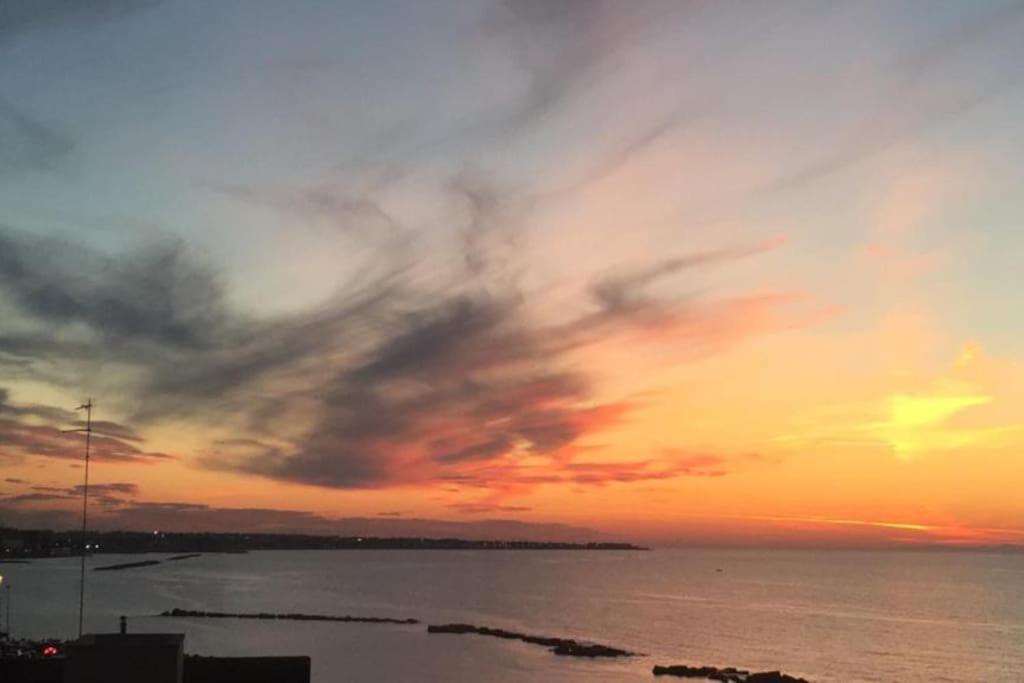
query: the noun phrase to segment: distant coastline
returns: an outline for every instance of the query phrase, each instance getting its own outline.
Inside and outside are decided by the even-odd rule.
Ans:
[[[91,554],[181,553],[236,553],[261,550],[503,550],[642,551],[648,548],[624,542],[569,542],[510,540],[477,540],[457,538],[331,536],[296,534],[195,533],[166,532],[107,531],[87,533],[85,540],[87,551]],[[81,534],[76,532],[43,530],[23,530],[0,528],[0,536],[4,541],[1,557],[6,560],[34,558],[64,557],[81,553]]]

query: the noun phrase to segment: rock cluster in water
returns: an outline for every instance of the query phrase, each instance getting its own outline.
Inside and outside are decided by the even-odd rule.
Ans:
[[[720,668],[707,666],[670,665],[672,666],[654,666],[653,671],[654,676],[673,676],[687,678],[698,678],[707,679],[724,683],[809,683],[805,679],[794,677],[777,671],[765,672],[751,672],[731,667]]]
[[[248,619],[318,621],[405,624],[419,624],[418,620],[413,618],[403,619],[380,617],[368,617],[345,615],[327,615],[292,613],[281,614],[271,613],[235,613],[213,612],[174,608],[163,612],[158,616],[165,617],[211,618],[231,618]]]
[[[456,623],[457,624],[429,625],[427,629],[429,633],[456,634],[477,634],[512,640],[517,640],[546,647],[556,655],[580,657],[623,657],[636,656],[636,653],[605,645],[587,643],[583,643],[570,639],[524,634],[501,629]]]
[[[142,561],[111,565],[94,568],[94,571],[114,571],[153,566],[162,564],[162,560],[148,560]],[[189,554],[179,555],[167,558],[166,561],[177,561],[199,557],[201,556],[201,553],[191,553]]]
[[[142,561],[98,567],[94,567],[94,571],[113,571],[152,566],[161,564],[161,561],[157,560],[150,560],[146,561]]]

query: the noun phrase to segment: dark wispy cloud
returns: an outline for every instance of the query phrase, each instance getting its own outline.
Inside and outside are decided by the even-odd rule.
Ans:
[[[688,9],[689,2],[648,2],[641,5],[597,0],[561,0],[557,2],[542,0],[504,0],[495,4],[484,17],[483,32],[492,46],[503,50],[528,75],[525,90],[515,104],[481,125],[493,133],[516,134],[556,113],[560,107],[577,98],[607,74],[608,67],[623,49],[672,15]]]
[[[72,152],[74,144],[71,138],[56,125],[47,123],[27,113],[0,95],[0,176],[7,172],[52,170]]]
[[[137,484],[126,482],[112,482],[110,483],[94,483],[89,485],[89,490],[90,494],[104,495],[108,494],[135,495],[139,492]],[[70,494],[77,495],[81,495],[84,489],[84,485],[77,485],[68,490]]]
[[[610,7],[608,3],[585,0],[568,0],[557,3],[528,0],[499,2],[487,18],[487,26],[507,47],[516,61],[527,70],[529,78],[525,95],[505,116],[504,125],[516,130],[547,114],[568,97],[571,90],[581,87],[581,82],[604,59],[612,26],[608,15]]]
[[[84,2],[79,0],[7,0],[0,4],[0,43],[26,32],[63,25],[86,24],[113,19],[158,5],[163,0],[89,0]]]
[[[19,506],[30,504],[34,510],[38,510],[38,504],[61,504],[71,501],[81,501],[85,485],[66,487],[43,485],[34,485],[30,487],[32,492],[0,498],[0,505]],[[89,497],[91,502],[107,509],[134,504],[130,499],[138,495],[139,489],[137,485],[129,482],[112,482],[108,483],[93,483],[89,485]],[[22,480],[12,481],[26,486],[29,482]]]
[[[925,136],[936,128],[967,113],[1020,84],[1024,76],[1015,59],[994,60],[986,50],[997,49],[1007,55],[1015,55],[1024,32],[1024,4],[1017,2],[979,4],[978,9],[957,20],[917,46],[905,51],[888,66],[889,78],[884,96],[876,106],[860,113],[858,125],[837,133],[829,146],[813,150],[810,157],[779,167],[776,174],[725,198],[698,205],[678,218],[696,225],[700,220],[713,221],[721,214],[754,204],[779,193],[802,188],[868,161],[912,139]],[[956,74],[963,65],[956,60],[966,60],[973,65],[970,79]]]
[[[78,245],[62,240],[32,237],[12,230],[0,229],[0,292],[30,318],[64,329],[79,324],[98,336],[98,343],[119,352],[129,347],[139,348],[148,344],[171,350],[209,348],[226,332],[221,288],[211,272],[186,255],[183,245],[177,243],[150,249],[116,260],[88,251],[81,251]],[[65,354],[72,349],[66,347],[60,350]]]
[[[257,318],[232,307],[213,268],[178,243],[153,246],[117,257],[104,256],[75,243],[33,237],[0,227],[0,305],[11,307],[16,325],[0,333],[0,357],[26,371],[73,378],[88,366],[127,378],[118,385],[119,411],[146,422],[177,416],[232,425],[246,436],[213,443],[196,461],[202,466],[325,487],[360,488],[447,481],[501,488],[502,478],[518,489],[559,481],[586,485],[708,473],[700,469],[645,462],[590,465],[577,462],[577,445],[627,418],[631,402],[598,400],[589,373],[571,362],[575,350],[651,329],[695,347],[719,349],[749,336],[795,323],[787,296],[765,295],[718,301],[706,297],[662,298],[651,291],[665,280],[764,252],[773,245],[757,245],[677,257],[594,278],[581,308],[553,321],[536,315],[535,294],[520,284],[516,234],[526,220],[521,203],[476,174],[462,173],[447,186],[453,205],[452,277],[428,276],[437,266],[403,240],[376,245],[360,274],[317,307],[285,315]],[[79,458],[80,437],[14,415],[0,423],[0,444],[11,453]],[[106,421],[95,425],[97,458],[155,463],[172,456],[145,451],[134,429]],[[544,474],[518,468],[524,458],[547,462]]]
[[[127,482],[112,482],[110,483],[89,484],[89,496],[90,500],[107,508],[111,508],[134,504],[129,498],[135,498],[139,492],[139,488],[136,484]],[[76,498],[82,496],[84,491],[84,485],[76,485],[67,491]]]
[[[527,512],[533,509],[527,506],[506,505],[483,503],[464,502],[448,504],[448,508],[458,513],[474,515],[479,514],[489,514],[510,512],[514,513],[519,512]]]
[[[74,414],[59,408],[34,405],[23,406],[9,402],[7,390],[0,389],[0,456],[13,459],[29,457],[46,457],[77,461],[84,456],[83,434],[79,431],[69,431],[80,429],[82,423],[69,427],[70,418],[75,418]],[[105,421],[97,423],[91,442],[91,457],[101,461],[146,463],[172,460],[174,456],[163,453],[146,451],[141,445],[141,440],[132,429],[117,423]]]
[[[21,494],[4,498],[0,498],[0,504],[16,504],[61,501],[66,500],[71,497],[67,494],[40,492],[33,493]]]
[[[30,171],[49,171],[58,167],[77,148],[76,140],[57,123],[51,122],[25,109],[23,105],[0,94],[0,176],[6,173]],[[86,3],[75,0],[8,0],[0,4],[0,49],[6,43],[28,33],[52,27],[89,25],[115,19],[159,4],[163,0],[90,0]]]
[[[13,418],[36,418],[55,423],[70,423],[78,417],[74,412],[55,407],[35,404],[23,405],[15,405],[10,402],[10,393],[5,387],[0,387],[0,417]]]
[[[725,476],[745,458],[706,453],[674,452],[656,460],[609,462],[583,462],[569,461],[556,468],[522,464],[513,462],[489,462],[444,476],[446,481],[464,487],[486,491],[499,500],[507,493],[518,493],[537,486],[555,484],[569,484],[583,486],[604,486],[610,484],[660,480],[683,476],[710,477]],[[477,503],[483,505],[496,504],[489,498]]]
[[[436,478],[441,470],[466,462],[493,460],[517,451],[523,454],[552,454],[598,425],[585,377],[554,368],[548,341],[523,323],[517,302],[480,296],[457,296],[404,315],[352,364],[339,369],[318,389],[320,418],[309,435],[288,452],[275,452],[237,462],[222,463],[269,476],[329,486],[371,486]]]
[[[367,181],[368,187],[353,188],[326,184],[295,189],[265,188],[205,181],[199,182],[199,186],[239,201],[273,210],[287,216],[289,220],[299,217],[310,225],[326,225],[343,232],[366,238],[392,238],[402,231],[402,226],[385,208],[383,202],[374,195],[389,179],[386,173],[383,178],[374,178]]]
[[[487,60],[503,62],[510,70],[509,97],[477,114],[469,121],[462,120],[408,146],[407,134],[422,124],[422,117],[413,117],[373,142],[391,159],[402,156],[395,146],[415,155],[428,151],[440,151],[449,146],[473,149],[505,149],[509,143],[536,134],[613,79],[617,60],[651,33],[699,5],[690,1],[652,0],[642,3],[624,3],[605,0],[499,0],[487,4],[468,44],[475,50],[482,48]],[[629,158],[692,117],[692,108],[662,112],[638,132],[627,133],[611,154],[573,180],[542,194],[547,199],[568,194],[610,173]],[[362,155],[373,156],[369,149]]]
[[[715,265],[758,254],[781,246],[781,239],[758,245],[728,248],[666,259],[633,271],[619,273],[601,278],[591,286],[591,293],[605,315],[626,315],[631,316],[651,308],[656,303],[650,298],[649,286],[667,277],[684,270]]]
[[[28,457],[39,456],[72,460],[80,460],[83,456],[83,437],[79,434],[69,433],[57,428],[45,425],[35,425],[0,419],[0,447],[5,455]],[[99,461],[120,462],[149,463],[175,459],[175,456],[164,453],[146,451],[134,444],[110,437],[94,435],[91,441],[91,457]]]

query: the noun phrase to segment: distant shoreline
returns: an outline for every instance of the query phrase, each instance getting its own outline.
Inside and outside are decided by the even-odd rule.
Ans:
[[[623,542],[569,542],[514,540],[476,540],[457,538],[325,536],[294,534],[251,534],[136,532],[111,531],[107,532],[88,532],[85,538],[87,552],[94,555],[156,553],[182,554],[215,553],[240,553],[265,550],[487,550],[539,551],[544,550],[575,551],[642,551],[650,548]],[[0,529],[5,538],[18,538],[23,542],[20,548],[5,548],[2,558],[6,560],[63,557],[81,554],[82,536],[77,532],[33,531]]]

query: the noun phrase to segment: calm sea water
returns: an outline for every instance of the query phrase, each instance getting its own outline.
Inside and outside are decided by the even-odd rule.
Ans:
[[[658,550],[643,552],[366,551],[257,552],[244,555],[212,555],[140,569],[88,574],[87,631],[116,631],[118,615],[129,614],[131,631],[185,631],[187,651],[202,654],[310,654],[314,681],[649,681],[654,663],[682,663],[782,670],[818,681],[1024,681],[1024,555],[991,553],[707,550]],[[242,612],[296,612],[414,617],[429,623],[461,621],[542,634],[592,640],[648,653],[646,657],[626,661],[596,662],[557,657],[536,646],[470,635],[428,635],[422,626],[153,618],[154,613],[173,607]],[[12,627],[16,636],[71,636],[77,625],[77,560],[69,558],[0,566],[12,587]],[[140,556],[102,556],[89,559],[91,567],[137,560]]]

